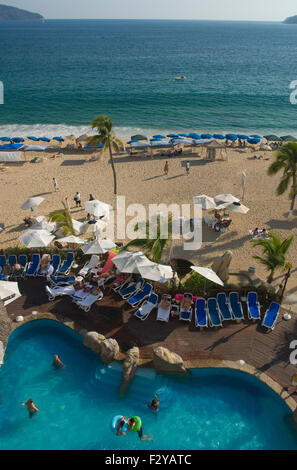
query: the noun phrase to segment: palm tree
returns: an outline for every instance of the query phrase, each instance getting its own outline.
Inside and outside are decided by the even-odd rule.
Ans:
[[[146,234],[146,238],[140,238],[132,240],[122,249],[126,249],[131,246],[139,248],[143,251],[150,260],[157,263],[161,262],[164,250],[169,246],[172,239],[172,220],[170,216],[168,219],[168,225],[167,223],[167,219],[158,216],[156,220],[156,238],[150,238],[149,228],[153,221],[148,221],[143,224],[143,227]],[[166,233],[168,229],[168,238],[162,238],[162,234]],[[141,224],[136,224],[135,231],[138,230]]]
[[[69,235],[75,235],[75,232],[72,221],[71,216],[67,207],[65,203],[62,200],[62,204],[64,208],[64,209],[57,210],[51,213],[50,214],[50,220],[57,223],[57,230],[55,231],[62,230],[64,236]]]
[[[258,238],[254,240],[252,240],[253,246],[261,246],[263,249],[263,256],[254,256],[260,263],[264,265],[269,273],[270,273],[267,280],[268,283],[272,283],[274,274],[277,269],[285,270],[292,268],[291,264],[286,261],[286,255],[293,240],[293,236],[286,238],[282,240],[278,233],[269,233],[269,238],[262,239]]]
[[[91,126],[92,128],[97,130],[98,134],[89,138],[87,143],[97,145],[101,143],[104,151],[108,149],[110,157],[113,174],[114,184],[114,195],[117,196],[117,180],[112,151],[117,151],[121,148],[122,143],[115,135],[112,131],[113,124],[110,118],[105,115],[99,115],[92,121]]]
[[[288,142],[279,149],[276,154],[276,159],[270,166],[268,170],[268,175],[273,175],[277,173],[281,170],[283,170],[283,174],[280,182],[277,188],[277,195],[283,195],[286,191],[291,183],[290,193],[291,205],[291,211],[294,211],[295,198],[297,195],[297,142]]]

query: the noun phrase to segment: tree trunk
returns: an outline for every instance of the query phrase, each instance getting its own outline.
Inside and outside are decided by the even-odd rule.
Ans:
[[[274,272],[275,271],[271,271],[267,279],[267,283],[271,284],[273,280]]]
[[[292,176],[293,180],[292,187],[292,191],[293,195],[291,205],[291,211],[294,211],[295,202],[296,198],[296,173],[294,172]]]
[[[115,170],[113,158],[112,151],[110,143],[109,144],[109,149],[111,164],[113,173],[114,185],[114,195],[117,196],[117,181],[116,172]]]

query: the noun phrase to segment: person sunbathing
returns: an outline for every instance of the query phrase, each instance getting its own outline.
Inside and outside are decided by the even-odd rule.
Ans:
[[[190,309],[192,302],[191,298],[186,296],[185,298],[184,296],[181,302],[181,309],[186,312]]]
[[[167,310],[170,308],[170,301],[168,300],[168,296],[164,296],[161,301],[160,306],[162,309]]]
[[[253,237],[257,237],[259,235],[259,231],[258,228],[254,228],[256,229],[252,232],[253,236]]]

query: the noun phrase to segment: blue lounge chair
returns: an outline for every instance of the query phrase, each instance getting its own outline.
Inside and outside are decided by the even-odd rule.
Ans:
[[[133,296],[134,295],[143,288],[145,281],[141,278],[140,277],[137,281],[118,291],[119,295],[123,298],[121,299],[126,299]]]
[[[223,320],[232,320],[232,314],[228,305],[226,295],[225,293],[218,293],[217,296],[217,301],[220,313]]]
[[[148,297],[149,297],[153,289],[152,285],[146,282],[142,290],[138,292],[133,296],[128,299],[128,303],[133,307],[135,307],[137,306],[144,300]]]
[[[0,255],[0,268],[1,268],[0,270],[2,270],[7,263],[6,256],[4,255]]]
[[[74,276],[56,277],[52,275],[50,277],[50,281],[52,285],[52,286],[63,285],[67,285],[73,283],[75,280],[75,276]]]
[[[257,294],[256,292],[249,292],[247,298],[247,306],[248,314],[249,318],[255,320],[259,320],[260,318],[260,305],[258,301]]]
[[[192,301],[193,295],[190,293],[185,293],[183,297],[183,299],[188,297],[191,301],[191,303],[187,311],[183,307],[183,301],[182,299],[181,303],[179,315],[179,319],[182,320],[187,321],[191,321],[192,315]]]
[[[163,294],[161,300],[161,301],[158,306],[157,316],[157,320],[165,322],[167,322],[169,321],[172,303],[172,299],[171,295],[165,294]],[[167,300],[168,304],[168,307],[162,306],[162,305],[165,300]]]
[[[66,258],[66,259],[62,264],[58,272],[58,274],[68,275],[72,266],[74,262],[74,253],[72,252],[68,252]]]
[[[208,325],[206,309],[206,301],[204,298],[200,298],[196,300],[195,311],[195,326],[198,327],[207,327]]]
[[[157,306],[158,302],[158,295],[154,293],[152,293],[148,299],[142,303],[141,307],[133,314],[139,319],[144,320],[148,317],[152,310]]]
[[[235,320],[240,320],[244,319],[243,311],[241,303],[239,301],[239,296],[237,292],[231,292],[229,295],[229,304],[232,310],[233,315]]]
[[[19,263],[21,266],[23,271],[22,272],[22,276],[24,276],[26,272],[28,265],[28,260],[27,255],[19,255]]]
[[[273,330],[278,317],[280,308],[280,304],[276,302],[272,302],[269,307],[265,314],[262,324],[264,326],[268,329]]]
[[[8,263],[11,268],[14,269],[15,264],[17,264],[17,259],[16,255],[10,255],[8,259]]]
[[[222,328],[222,323],[217,304],[217,302],[216,298],[209,298],[208,301],[208,316],[210,320],[210,323],[212,327],[221,326]]]
[[[58,254],[54,254],[52,258],[53,273],[51,274],[55,275],[58,271],[60,266],[61,260],[60,255]]]
[[[40,263],[40,255],[38,254],[34,254],[33,253],[31,262],[29,265],[26,274],[26,276],[35,276],[38,271]]]

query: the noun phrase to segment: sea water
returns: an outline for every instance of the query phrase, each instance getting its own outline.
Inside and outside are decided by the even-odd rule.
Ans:
[[[113,120],[118,137],[128,137],[139,132],[149,134],[173,131],[223,132],[297,134],[296,123],[297,106],[290,104],[290,83],[297,78],[297,25],[264,22],[111,20],[49,20],[43,22],[0,22],[0,79],[3,83],[5,103],[0,106],[0,135],[5,136],[46,135],[50,137],[58,135],[80,134],[89,131],[88,125],[97,114],[107,114]],[[175,76],[186,75],[187,81],[174,81]]]
[[[4,364],[0,370],[0,449],[150,449],[297,449],[296,431],[292,423],[289,409],[277,395],[255,378],[242,373],[225,369],[193,370],[189,378],[180,379],[164,377],[149,369],[138,369],[136,376],[125,398],[119,399],[119,389],[122,369],[121,364],[116,362],[108,366],[103,365],[99,357],[83,346],[81,337],[64,326],[49,320],[36,320],[17,329],[10,337]],[[144,433],[151,433],[155,442],[141,442],[135,432],[118,438],[111,430],[111,420],[115,415],[141,416]],[[27,410],[21,403],[31,397],[40,411],[30,419]],[[156,392],[160,400],[160,409],[156,415],[146,406]],[[67,368],[56,370],[52,367],[53,354],[58,354]]]

